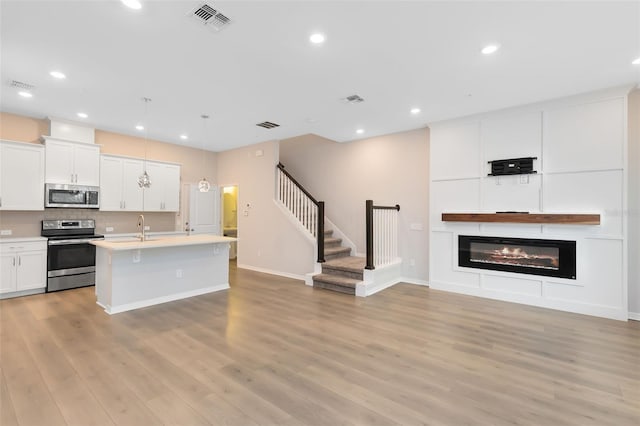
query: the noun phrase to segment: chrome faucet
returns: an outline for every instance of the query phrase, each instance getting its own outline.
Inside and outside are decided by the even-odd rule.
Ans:
[[[140,241],[143,242],[146,240],[145,230],[144,219],[144,215],[142,214],[140,214],[138,218],[138,222],[137,226],[141,231],[139,235]]]

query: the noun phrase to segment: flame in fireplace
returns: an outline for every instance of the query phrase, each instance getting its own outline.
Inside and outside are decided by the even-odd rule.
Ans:
[[[532,254],[527,252],[525,247],[494,246],[490,249],[488,248],[477,250],[471,256],[470,261],[475,262],[502,264],[517,266],[550,269],[559,269],[559,255],[540,252]]]

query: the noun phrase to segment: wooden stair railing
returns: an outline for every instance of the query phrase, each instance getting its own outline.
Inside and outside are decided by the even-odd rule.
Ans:
[[[290,174],[285,170],[285,166],[281,163],[278,163],[277,168],[278,174],[277,193],[279,201],[291,212],[310,233],[316,239],[317,251],[317,262],[321,263],[325,262],[324,245],[324,201],[318,201]]]
[[[365,269],[372,270],[377,266],[381,266],[394,262],[398,257],[398,246],[397,242],[398,236],[398,213],[401,207],[397,204],[394,206],[375,206],[372,200],[366,200],[366,218],[365,222],[366,228],[366,264]]]

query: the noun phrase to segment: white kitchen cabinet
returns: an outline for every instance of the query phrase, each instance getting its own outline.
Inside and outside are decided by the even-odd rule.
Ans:
[[[47,183],[74,184],[80,185],[99,186],[100,147],[96,145],[59,140],[45,137],[46,156],[45,159],[45,179]]]
[[[47,241],[31,242],[4,242],[0,243],[0,260],[2,268],[0,274],[0,293],[20,292],[26,290],[45,288],[47,280],[46,276],[47,262]]]
[[[100,165],[100,210],[105,211],[143,211],[143,190],[139,186],[137,182],[139,177],[144,171],[144,160],[106,155],[102,155]]]
[[[44,210],[44,174],[45,156],[44,147],[35,144],[4,141],[0,141],[0,210]]]
[[[175,164],[147,161],[146,166],[146,170],[149,175],[151,183],[150,187],[144,189],[144,211],[165,212],[175,212],[179,211],[180,182],[180,166]]]

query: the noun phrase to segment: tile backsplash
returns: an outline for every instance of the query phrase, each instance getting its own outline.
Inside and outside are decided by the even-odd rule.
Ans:
[[[113,227],[113,234],[137,232],[137,221],[139,212],[106,212],[90,209],[64,209],[54,208],[41,211],[0,211],[0,230],[11,230],[12,234],[9,238],[40,236],[42,219],[94,219],[96,223],[96,233],[105,234],[107,227]],[[151,232],[164,232],[177,230],[176,219],[177,213],[147,212],[145,216],[145,225],[149,226]]]

